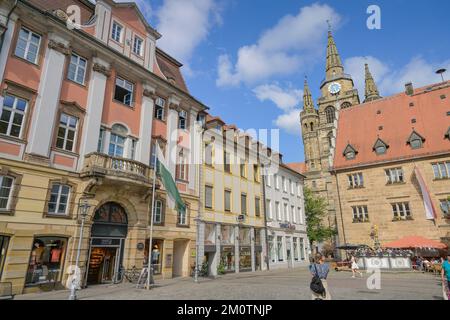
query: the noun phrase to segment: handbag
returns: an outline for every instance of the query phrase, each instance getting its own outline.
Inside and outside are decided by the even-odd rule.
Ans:
[[[314,262],[315,274],[312,279],[310,285],[310,289],[315,293],[320,295],[324,295],[325,293],[325,289],[321,280],[318,274],[317,268],[315,263]]]

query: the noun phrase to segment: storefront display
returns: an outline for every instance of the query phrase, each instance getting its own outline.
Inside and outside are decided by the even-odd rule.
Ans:
[[[94,284],[109,283],[114,281],[115,272],[117,256],[118,252],[118,248],[96,247],[97,248],[92,248],[91,253],[89,265],[88,278],[87,280],[88,284]]]
[[[226,225],[222,225],[221,228],[221,244],[224,245],[228,245],[233,244],[235,243],[234,234],[234,226]]]
[[[240,271],[251,271],[252,269],[251,249],[250,247],[241,247],[240,250],[240,258],[239,263],[240,267]]]
[[[6,259],[6,255],[8,247],[9,241],[9,237],[0,235],[0,280],[2,273],[4,264]]]
[[[235,270],[235,262],[234,249],[236,248],[229,246],[231,247],[222,247],[220,264],[223,269],[224,269],[224,272],[234,272]]]
[[[242,246],[250,246],[251,244],[251,230],[253,230],[249,228],[245,228],[241,227],[239,230],[239,244]]]
[[[206,245],[215,245],[215,237],[216,231],[215,233],[216,227],[214,224],[205,224],[204,239],[205,246]]]
[[[26,286],[30,286],[53,282],[57,282],[61,280],[62,269],[67,243],[67,239],[58,237],[38,237],[34,239],[26,279]]]

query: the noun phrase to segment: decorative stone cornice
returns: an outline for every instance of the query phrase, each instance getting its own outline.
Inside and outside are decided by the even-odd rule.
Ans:
[[[149,89],[144,89],[143,94],[144,97],[149,97],[147,98],[155,99],[156,97],[154,91],[148,90]]]
[[[67,55],[71,54],[71,49],[64,45],[63,43],[57,42],[53,40],[49,40],[48,46],[49,48],[57,51],[65,55]]]
[[[97,72],[98,72],[106,76],[106,77],[110,77],[111,75],[111,70],[106,67],[103,65],[98,63],[94,63],[93,68],[94,71]]]

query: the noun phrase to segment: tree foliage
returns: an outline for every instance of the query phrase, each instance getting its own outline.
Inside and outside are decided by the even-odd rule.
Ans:
[[[315,243],[319,243],[331,238],[336,234],[336,230],[332,228],[323,226],[323,222],[326,217],[327,213],[327,205],[325,199],[321,197],[314,194],[310,189],[305,187],[304,189],[305,207],[305,211],[307,223],[307,232],[309,240],[311,244]]]

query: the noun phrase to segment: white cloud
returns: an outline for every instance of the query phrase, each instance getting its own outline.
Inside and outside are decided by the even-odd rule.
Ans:
[[[299,109],[293,109],[286,113],[285,113],[279,116],[274,122],[274,124],[280,128],[285,130],[288,133],[295,135],[300,135],[301,133],[300,118],[300,114],[301,110]]]
[[[244,82],[248,84],[257,82],[278,75],[287,75],[297,72],[308,63],[317,59],[323,49],[323,37],[326,33],[327,27],[326,20],[333,20],[333,25],[337,27],[341,18],[332,8],[327,5],[315,4],[301,8],[297,16],[289,15],[282,17],[274,27],[265,31],[255,44],[243,46],[238,50],[236,62],[234,66],[228,53],[218,57],[218,77],[215,83],[219,86],[234,86]]]
[[[220,22],[220,16],[218,7],[214,0],[192,0],[188,1],[182,0],[164,0],[163,5],[158,9],[156,13],[159,23],[157,27],[158,31],[162,34],[162,38],[158,41],[158,45],[170,54],[184,63],[188,63],[196,47],[207,38],[210,28],[215,24]]]
[[[450,60],[439,63],[429,62],[419,56],[412,58],[408,64],[396,68],[372,56],[366,57],[353,57],[345,60],[345,72],[351,74],[353,79],[363,101],[364,100],[365,86],[364,79],[365,81],[364,64],[368,63],[371,72],[378,86],[381,96],[387,96],[405,91],[404,90],[404,85],[409,82],[412,82],[415,88],[424,86],[441,81],[441,78],[435,74],[436,69],[443,68],[450,70]]]
[[[277,107],[285,111],[288,111],[294,107],[298,107],[300,102],[302,101],[303,91],[301,90],[291,88],[284,90],[279,86],[275,84],[264,84],[266,85],[261,85],[253,89],[253,92],[256,96],[261,102],[269,100],[273,102]]]

